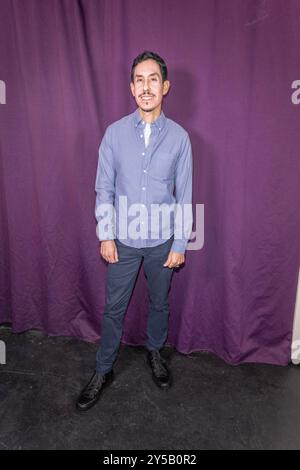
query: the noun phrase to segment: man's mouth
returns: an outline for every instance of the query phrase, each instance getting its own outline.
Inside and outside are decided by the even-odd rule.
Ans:
[[[151,95],[144,95],[140,98],[144,101],[148,101],[154,97]]]

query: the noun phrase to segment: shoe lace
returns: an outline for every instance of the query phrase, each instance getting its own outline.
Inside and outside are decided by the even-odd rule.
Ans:
[[[159,352],[157,351],[155,351],[150,354],[150,359],[153,370],[156,376],[166,376],[168,373],[166,368],[164,364],[164,360],[161,357]]]
[[[92,378],[91,380],[86,387],[84,393],[87,397],[91,397],[97,392],[98,392],[102,385],[103,381],[103,377],[99,374],[95,374]]]

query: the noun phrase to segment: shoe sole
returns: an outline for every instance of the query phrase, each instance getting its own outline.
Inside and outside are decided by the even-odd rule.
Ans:
[[[114,375],[113,377],[108,380],[107,381],[104,385],[96,400],[91,403],[84,408],[80,408],[76,402],[76,411],[80,413],[84,413],[89,410],[98,403],[101,397],[102,398],[106,391],[113,382],[115,379]]]

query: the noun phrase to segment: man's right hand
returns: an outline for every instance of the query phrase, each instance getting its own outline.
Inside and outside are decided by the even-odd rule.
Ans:
[[[101,256],[108,262],[110,263],[114,263],[119,261],[118,256],[117,248],[114,240],[103,240],[102,242],[101,240],[100,252]]]

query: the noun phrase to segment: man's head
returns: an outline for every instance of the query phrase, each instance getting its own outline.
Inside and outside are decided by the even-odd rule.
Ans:
[[[135,58],[132,65],[131,74],[131,81],[130,85],[132,94],[135,98],[137,104],[143,111],[148,112],[155,110],[156,108],[160,109],[163,96],[166,95],[170,87],[170,83],[167,79],[167,67],[163,59],[156,53],[148,51],[145,51]]]

